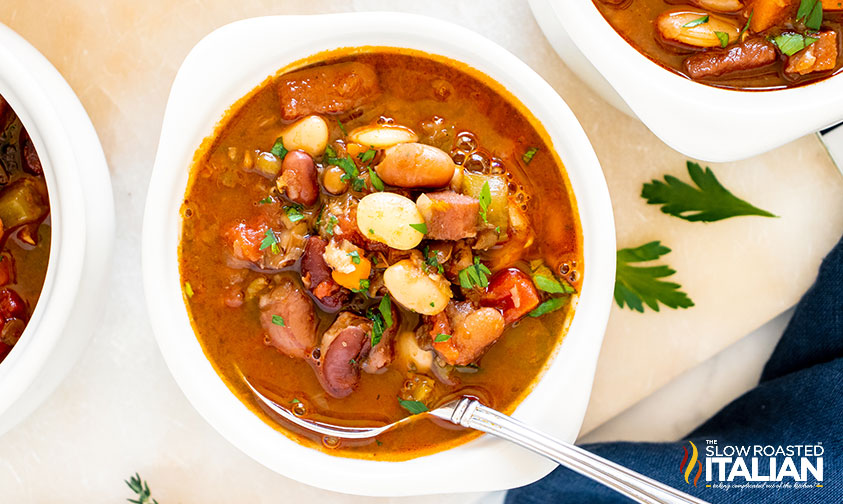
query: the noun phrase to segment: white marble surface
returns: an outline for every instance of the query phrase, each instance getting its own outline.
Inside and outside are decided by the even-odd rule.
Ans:
[[[380,1],[288,3],[256,0],[232,13],[232,3],[217,1],[156,2],[159,8],[143,10],[140,3],[119,0],[50,2],[8,0],[0,19],[25,35],[59,67],[90,111],[111,164],[118,224],[111,288],[103,295],[103,320],[83,358],[50,400],[24,423],[0,438],[0,502],[121,502],[129,493],[122,480],[137,471],[148,480],[160,504],[196,502],[351,502],[452,503],[476,501],[479,495],[457,495],[404,499],[367,499],[345,496],[300,485],[264,469],[223,440],[191,408],[168,373],[155,344],[146,318],[140,282],[139,233],[148,177],[170,80],[185,53],[203,34],[227,20],[268,13],[387,9],[407,10],[457,20],[495,40],[532,65],[561,92],[584,122],[609,175],[612,195],[630,193],[639,205],[640,179],[675,169],[681,158],[660,146],[644,128],[595,99],[562,65],[544,41],[526,6],[504,1],[479,3],[445,1],[399,4]],[[592,437],[670,439],[687,430],[749,384],[749,377],[740,382],[727,378],[738,369],[733,359],[717,357],[699,379],[680,377],[674,390],[670,388],[612,421]],[[816,145],[804,138],[797,146],[730,170],[722,169],[727,185],[740,184],[745,191],[773,168],[783,177],[788,175],[783,159],[801,159],[801,164],[822,167]],[[626,239],[648,221],[658,222],[659,229],[675,224],[652,208],[637,209],[623,215]],[[692,418],[679,419],[676,404],[709,377],[706,399],[694,403]],[[672,243],[689,276],[693,259],[690,252],[702,238],[689,232]],[[750,356],[740,351],[737,366],[759,368],[765,357],[762,345],[749,346]],[[607,393],[593,424],[599,425],[618,403],[635,401]],[[794,187],[784,177],[781,185],[759,196],[761,205],[780,199],[784,188]],[[674,375],[641,372],[640,379],[653,389]],[[647,159],[634,179],[627,176],[631,159]],[[716,228],[739,236],[747,220]],[[656,324],[669,324],[682,313],[660,314]],[[793,239],[781,233],[771,244],[785,246]],[[704,359],[704,351],[682,365],[681,371]],[[655,429],[650,415],[664,416],[662,427]],[[752,246],[764,245],[766,237],[754,236]],[[168,37],[166,48],[155,44],[162,35]],[[632,335],[618,330],[618,342]],[[130,88],[134,81],[152,85]],[[677,252],[682,242],[689,253]],[[827,227],[840,225],[830,217]],[[773,210],[797,210],[794,205]],[[630,314],[621,313],[615,325]]]

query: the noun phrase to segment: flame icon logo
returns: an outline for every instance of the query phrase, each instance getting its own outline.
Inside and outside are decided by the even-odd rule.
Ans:
[[[697,471],[693,479],[693,485],[696,487],[702,473],[702,465],[698,458],[698,450],[696,446],[693,442],[689,441],[691,448],[690,461],[689,458],[689,452],[687,447],[683,447],[684,452],[684,456],[680,464],[680,473],[684,473],[684,479],[687,484],[691,484],[690,476],[696,466]]]

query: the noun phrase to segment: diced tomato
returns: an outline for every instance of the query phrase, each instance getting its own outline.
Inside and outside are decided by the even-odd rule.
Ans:
[[[7,289],[2,289],[0,292],[0,315],[3,319],[16,318],[27,319],[27,309],[25,303],[15,290]]]
[[[260,260],[263,256],[263,252],[260,248],[263,241],[269,228],[265,221],[256,222],[238,222],[231,228],[226,231],[224,235],[231,245],[234,257],[241,260],[256,262]]]
[[[427,317],[427,320],[430,325],[430,337],[432,342],[432,346],[446,361],[451,362],[456,361],[459,356],[459,351],[452,337],[444,341],[435,341],[436,337],[441,334],[452,336],[452,330],[449,319],[444,311],[435,315]]]
[[[538,306],[540,300],[538,292],[529,276],[517,268],[509,268],[498,271],[490,279],[489,284],[480,301],[481,305],[500,309],[507,324],[511,323],[519,319]]]

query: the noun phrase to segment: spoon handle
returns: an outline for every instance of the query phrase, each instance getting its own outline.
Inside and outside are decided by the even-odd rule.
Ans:
[[[694,497],[568,443],[560,441],[539,432],[519,421],[490,408],[484,406],[474,399],[463,398],[454,409],[450,420],[463,426],[475,429],[505,439],[546,457],[564,466],[611,488],[637,502],[649,504],[675,504],[682,503],[707,504],[702,500]]]

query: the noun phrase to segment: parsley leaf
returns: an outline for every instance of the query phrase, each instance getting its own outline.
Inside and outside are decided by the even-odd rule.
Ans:
[[[272,315],[272,323],[279,326],[284,327],[286,326],[284,318],[278,315]]]
[[[487,214],[488,208],[491,203],[491,194],[490,187],[488,181],[485,181],[482,187],[479,195],[480,215],[484,222],[488,223],[488,219]]]
[[[557,310],[563,307],[567,304],[569,297],[555,297],[547,300],[538,305],[537,307],[528,313],[529,316],[534,317],[538,317]]]
[[[460,271],[458,275],[460,284],[463,288],[470,289],[476,286],[477,287],[485,288],[489,285],[488,277],[492,273],[485,265],[480,262],[479,258],[475,257],[474,264]]]
[[[299,404],[301,401],[296,398],[295,398],[288,402],[291,404]]]
[[[804,49],[813,43],[819,40],[818,38],[807,36],[797,33],[788,32],[780,34],[772,39],[773,43],[779,48],[782,53],[788,56],[791,56]]]
[[[351,252],[346,255],[350,256],[353,264],[358,264],[358,266],[361,262],[361,259],[358,251],[356,250],[355,250]]]
[[[754,9],[752,12],[751,10],[746,23],[738,35],[738,40],[742,37],[744,33],[746,33],[749,27],[754,14]]]
[[[405,409],[409,412],[414,415],[423,413],[429,411],[425,404],[420,401],[410,400],[403,400],[399,399],[399,404]]]
[[[387,293],[380,301],[378,309],[385,323],[386,328],[390,327],[394,324],[392,317],[391,301],[389,296]]]
[[[675,283],[662,281],[658,279],[673,275],[676,271],[664,265],[645,267],[630,264],[655,260],[670,252],[669,248],[661,245],[659,241],[653,241],[635,248],[620,249],[617,253],[617,269],[614,296],[618,306],[623,309],[626,304],[630,309],[644,313],[643,303],[655,311],[659,311],[659,303],[671,308],[687,308],[695,305],[687,294],[679,290],[681,286]]]
[[[274,156],[280,160],[283,160],[286,155],[287,155],[288,151],[284,146],[282,137],[278,137],[270,151]]]
[[[267,229],[265,236],[260,245],[259,250],[263,250],[267,248],[270,248],[273,254],[280,254],[280,249],[276,235],[272,229]]]
[[[736,216],[753,215],[768,217],[776,217],[772,213],[762,210],[735,196],[722,186],[708,166],[704,171],[698,163],[687,161],[687,167],[691,178],[697,187],[692,186],[670,175],[663,176],[666,183],[656,180],[644,184],[641,195],[650,204],[662,205],[661,212],[693,222],[712,222]]]
[[[293,205],[291,206],[285,206],[284,209],[286,214],[288,218],[291,222],[296,222],[301,220],[306,217],[301,213],[301,208],[297,205]]]
[[[701,17],[693,20],[681,26],[684,28],[689,28],[708,23],[709,19],[709,15],[705,15]]]
[[[424,259],[426,273],[430,268],[435,268],[440,274],[444,274],[444,267],[439,263],[438,257],[436,253],[430,254],[429,247],[425,246],[422,250]]]
[[[525,164],[529,164],[539,149],[536,147],[531,147],[522,155],[522,159]]]
[[[452,336],[453,335],[448,334],[444,334],[440,333],[434,338],[434,342],[444,342],[449,340]]]
[[[274,202],[274,200],[271,195],[268,195],[267,197],[259,201],[259,204],[269,204]]]
[[[326,148],[326,157],[325,162],[330,165],[334,165],[340,167],[345,173],[341,176],[341,180],[351,182],[352,188],[356,191],[360,191],[365,187],[365,183],[364,179],[360,178],[360,173],[358,168],[351,158],[339,158],[335,157],[335,152],[331,149]]]
[[[327,224],[326,225],[326,232],[329,236],[334,234],[334,227],[337,223],[337,219],[334,215],[330,215],[330,217]]]
[[[412,222],[409,226],[420,233],[425,234],[427,234],[428,230],[426,224],[427,223],[421,223],[417,224]]]
[[[348,134],[344,125],[338,118],[337,121],[339,127],[343,134],[347,136],[347,134]]]
[[[806,27],[815,31],[820,29],[823,19],[823,6],[821,0],[801,0],[799,8],[797,12],[797,20],[802,20]]]
[[[377,175],[376,171],[372,168],[368,168],[369,173],[371,182],[373,187],[378,191],[384,191],[385,186],[381,178]]]
[[[359,282],[359,288],[357,289],[352,289],[353,292],[361,294],[366,294],[370,286],[370,281],[367,279],[361,279]]]
[[[380,312],[369,308],[367,311],[367,317],[372,321],[371,340],[371,347],[373,347],[381,341],[383,333],[386,328],[384,318]]]
[[[723,48],[724,48],[728,45],[729,41],[729,37],[728,33],[719,31],[714,31],[715,36],[717,37],[720,43],[722,49]]]
[[[358,160],[359,158],[362,163],[367,163],[372,160],[375,156],[377,151],[372,148],[369,148],[369,149],[362,153],[358,155]]]

